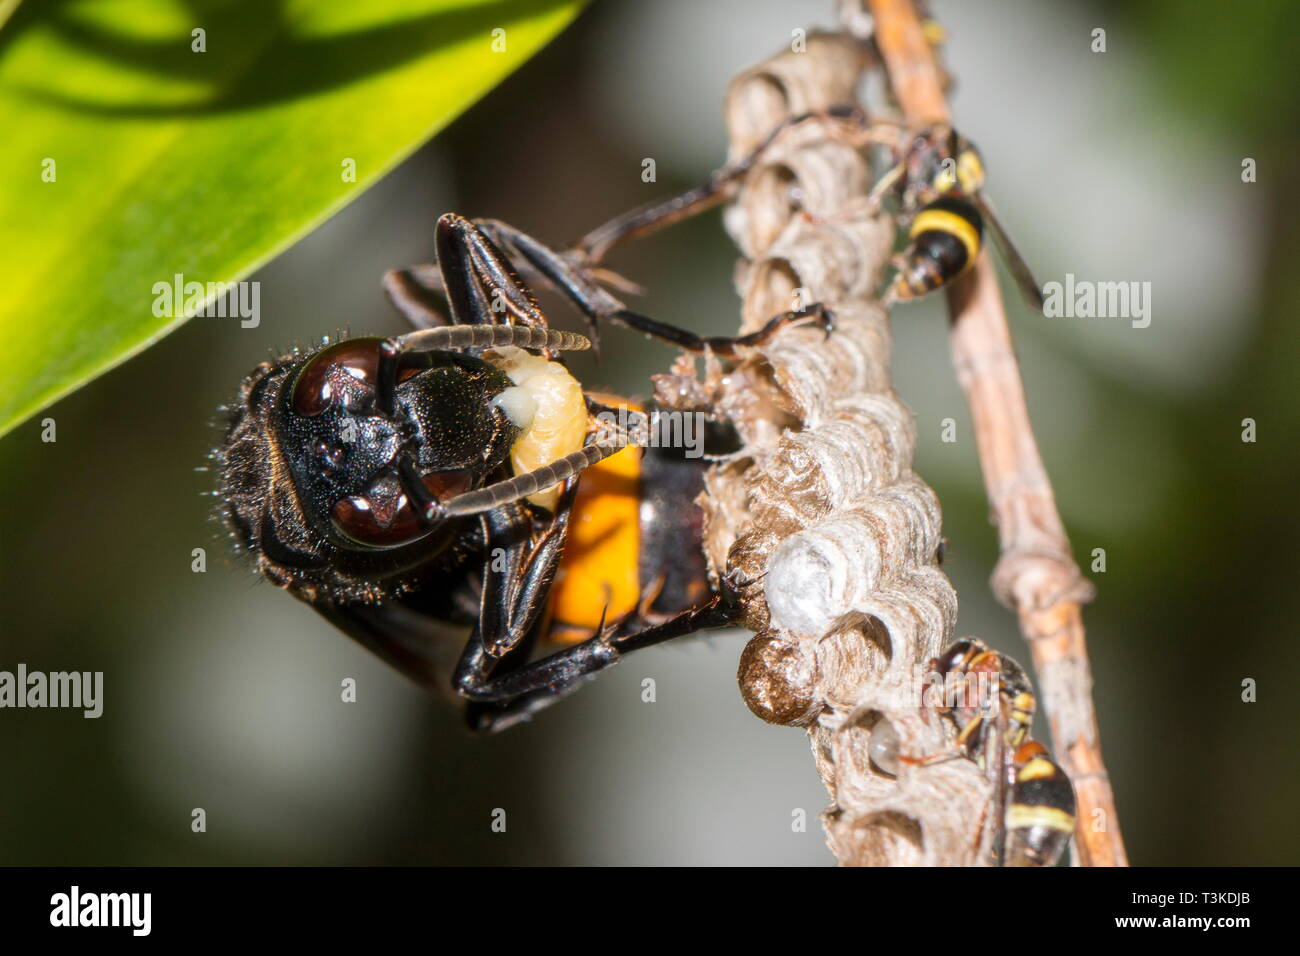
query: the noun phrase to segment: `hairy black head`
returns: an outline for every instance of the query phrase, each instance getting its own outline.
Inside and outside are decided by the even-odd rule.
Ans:
[[[472,543],[476,522],[420,520],[398,466],[407,457],[427,494],[443,499],[483,485],[505,469],[517,429],[491,400],[511,383],[508,377],[480,359],[454,352],[424,352],[401,356],[388,411],[383,410],[378,393],[380,339],[360,338],[337,342],[305,356],[293,354],[259,366],[242,384],[221,448],[217,450],[223,516],[239,547],[255,555],[260,573],[309,600],[326,599],[337,603],[376,602],[406,587],[413,572],[444,551],[449,562]]]

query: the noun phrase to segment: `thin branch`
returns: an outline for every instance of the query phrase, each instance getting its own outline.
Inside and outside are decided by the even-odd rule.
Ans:
[[[1112,791],[1102,758],[1081,609],[1093,590],[1076,565],[1032,431],[1024,391],[994,268],[985,251],[972,271],[952,285],[948,297],[952,320],[950,343],[954,367],[970,408],[987,491],[1002,550],[991,584],[997,597],[1018,614],[1021,631],[1031,649],[1058,759],[1074,783],[1078,804],[1076,843],[1081,863],[1086,866],[1128,865]],[[911,0],[865,0],[873,18],[877,42],[904,117],[914,128],[950,122],[940,70]]]

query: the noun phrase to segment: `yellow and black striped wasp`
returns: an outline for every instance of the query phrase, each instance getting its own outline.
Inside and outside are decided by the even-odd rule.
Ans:
[[[984,192],[986,167],[972,142],[945,125],[914,132],[895,124],[870,120],[858,106],[840,106],[793,116],[782,123],[751,152],[733,164],[719,169],[701,186],[616,219],[587,235],[571,253],[587,267],[598,266],[613,247],[630,238],[643,236],[721,203],[783,135],[804,123],[820,123],[857,148],[886,147],[891,164],[862,202],[866,213],[874,216],[891,196],[897,200],[899,220],[907,226],[907,246],[891,260],[896,272],[884,293],[885,305],[914,299],[940,288],[970,269],[982,249],[987,229],[1030,307],[1041,313],[1044,304],[1040,287],[995,214]]]
[[[1043,306],[1041,289],[996,216],[984,192],[986,178],[984,162],[975,146],[954,129],[941,125],[915,133],[889,124],[875,124],[868,132],[872,142],[889,144],[895,161],[873,188],[868,203],[879,205],[887,196],[895,195],[908,230],[908,246],[892,260],[897,271],[885,294],[886,304],[918,298],[947,284],[970,268],[982,249],[986,228],[1031,308],[1041,313]]]
[[[993,786],[993,819],[999,822],[991,844],[995,861],[1001,866],[1055,866],[1066,848],[1075,827],[1075,797],[1069,778],[1051,758],[1044,746],[1028,736],[1036,707],[1032,686],[1020,664],[971,637],[956,642],[929,663],[927,679],[934,682],[926,691],[937,696],[924,701],[923,716],[931,707],[954,722],[959,731],[955,749],[923,757],[898,756],[901,761],[922,766],[960,757],[972,759],[986,772]]]

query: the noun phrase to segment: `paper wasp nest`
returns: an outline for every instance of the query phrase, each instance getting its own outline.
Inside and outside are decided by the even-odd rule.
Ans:
[[[921,720],[918,689],[926,662],[951,640],[957,609],[956,593],[937,563],[942,517],[935,493],[911,471],[916,432],[912,414],[890,387],[890,327],[874,293],[894,240],[888,219],[863,217],[861,199],[873,181],[866,157],[825,122],[808,122],[789,128],[748,175],[726,215],[727,229],[747,257],[736,267],[745,332],[786,310],[823,302],[836,316],[829,339],[819,327],[792,328],[726,376],[714,377],[714,401],[739,424],[749,458],[713,470],[704,503],[711,567],[742,575],[746,625],[756,632],[741,658],[739,681],[748,706],[767,721],[808,727],[816,764],[832,800],[823,817],[830,847],[842,863],[859,865],[972,864],[981,862],[981,816],[989,801],[989,786],[971,761],[951,760],[925,767],[903,764],[892,778],[869,758],[873,741],[880,755],[889,750],[891,724],[901,753],[919,757],[951,747],[952,731],[941,719]],[[750,152],[782,119],[853,102],[866,61],[863,49],[842,36],[810,36],[806,52],[786,52],[736,78],[728,94],[727,115],[733,160]]]

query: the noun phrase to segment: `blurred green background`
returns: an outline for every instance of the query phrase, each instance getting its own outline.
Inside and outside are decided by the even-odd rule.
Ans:
[[[221,530],[209,520],[211,477],[197,471],[215,438],[214,410],[267,352],[341,328],[379,334],[403,327],[378,290],[385,268],[429,260],[433,220],[444,210],[501,218],[559,245],[619,211],[699,182],[724,156],[721,97],[731,74],[787,45],[793,28],[833,24],[831,0],[603,1],[437,139],[311,236],[252,277],[262,282],[261,326],[203,317],[0,440],[0,669],[104,670],[105,715],[85,721],[77,711],[0,710],[0,864],[731,863],[830,864],[814,815],[826,804],[801,732],[762,725],[746,712],[733,683],[744,635],[725,632],[640,653],[532,724],[491,739],[470,739],[445,702],[426,698],[313,615],[229,559]],[[939,2],[933,8],[949,29],[956,122],[985,152],[992,200],[1041,280],[1151,281],[1154,319],[1146,330],[1118,320],[1033,318],[1007,293],[1038,436],[1081,565],[1102,547],[1108,564],[1087,617],[1105,751],[1135,864],[1300,863],[1300,759],[1288,687],[1300,684],[1297,458],[1300,419],[1297,167],[1298,91],[1290,49],[1300,28],[1300,7],[1290,2]],[[950,370],[941,307],[928,303],[896,312],[896,387],[919,418],[917,469],[943,500],[950,572],[961,596],[960,634],[974,633],[1025,660],[1012,616],[991,600],[986,582],[997,554],[964,405]],[[730,276],[736,254],[713,214],[618,253],[612,265],[651,288],[642,311],[704,331],[725,333],[738,323]],[[605,364],[579,369],[586,384],[634,389],[673,355],[616,330],[607,334]],[[93,287],[98,278],[67,262],[67,281]],[[40,418],[57,419],[58,443],[40,442]],[[358,679],[358,703],[340,703],[342,678]],[[208,549],[208,572],[191,573],[192,548]],[[657,679],[658,702],[641,703],[642,678]],[[1258,703],[1241,702],[1242,679],[1258,680]],[[207,833],[190,832],[192,808],[207,810]],[[958,421],[958,443],[940,442],[941,421]],[[1241,182],[1243,158],[1258,161],[1258,183]],[[1092,30],[1107,30],[1107,53],[1090,53]],[[658,183],[640,181],[644,157],[656,159]],[[806,833],[791,832],[795,807],[812,817]],[[1241,442],[1243,418],[1258,422],[1258,442]],[[491,832],[493,809],[506,809],[507,832]]]

